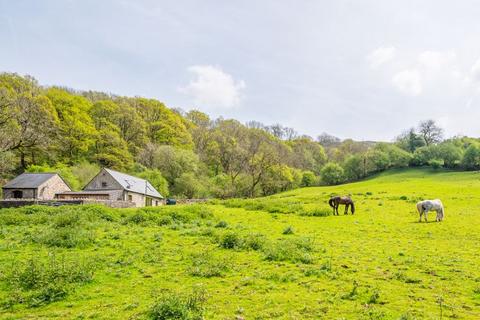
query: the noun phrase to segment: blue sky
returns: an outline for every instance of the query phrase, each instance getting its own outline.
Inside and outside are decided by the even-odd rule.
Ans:
[[[445,128],[447,135],[462,134],[480,136],[480,98],[480,20],[480,8],[475,1],[345,1],[283,0],[203,1],[49,0],[0,0],[0,70],[33,75],[43,84],[104,91],[122,95],[157,98],[171,107],[202,110],[214,117],[236,118],[243,122],[253,120],[267,124],[280,123],[312,136],[327,132],[344,138],[388,140],[424,119],[433,118]]]

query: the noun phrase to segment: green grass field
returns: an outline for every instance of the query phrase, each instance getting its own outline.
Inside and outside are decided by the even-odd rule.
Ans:
[[[88,206],[82,207],[5,209],[0,211],[0,319],[56,318],[61,319],[170,319],[200,319],[203,310],[205,319],[436,319],[444,318],[480,319],[480,173],[434,171],[419,169],[388,172],[365,181],[333,187],[304,188],[261,199],[216,201],[209,205],[175,206],[142,210],[117,210]],[[419,223],[414,203],[423,198],[441,198],[446,208],[445,221],[435,224],[435,213],[429,216],[430,223]],[[356,215],[332,216],[327,201],[331,194],[351,194],[356,203]]]

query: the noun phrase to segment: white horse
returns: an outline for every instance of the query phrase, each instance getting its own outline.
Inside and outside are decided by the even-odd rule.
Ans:
[[[443,220],[444,214],[444,208],[442,203],[440,199],[436,199],[434,200],[426,200],[418,202],[416,206],[418,211],[420,215],[419,222],[421,222],[422,216],[423,213],[424,217],[426,223],[427,221],[427,213],[430,211],[436,211],[436,221],[438,222]]]

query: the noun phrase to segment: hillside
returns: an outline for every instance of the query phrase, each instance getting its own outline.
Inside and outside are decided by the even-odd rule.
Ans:
[[[253,121],[242,123],[234,119],[214,118],[197,110],[184,111],[170,108],[159,100],[140,97],[124,97],[100,92],[80,91],[52,86],[42,86],[32,77],[0,72],[0,185],[25,172],[55,172],[60,174],[74,190],[80,190],[103,167],[108,168],[146,179],[164,196],[180,198],[237,198],[265,196],[306,186],[330,185],[361,180],[373,174],[394,168],[427,166],[460,170],[480,170],[480,139],[458,136],[449,138],[443,136],[443,129],[432,120],[421,121],[417,128],[411,128],[393,139],[393,143],[365,141],[343,140],[325,133],[315,138],[299,134],[294,129],[277,124],[268,125]]]
[[[167,311],[187,319],[199,319],[200,310],[205,307],[205,319],[388,319],[449,318],[478,319],[480,315],[480,277],[478,247],[480,232],[478,217],[480,210],[480,173],[474,172],[433,171],[428,168],[389,171],[364,181],[332,187],[309,187],[258,199],[215,201],[207,205],[177,206],[149,209],[108,209],[101,207],[82,207],[2,209],[0,215],[0,319],[33,318],[166,319]],[[430,223],[419,223],[414,203],[423,198],[441,198],[446,208],[445,221],[434,224],[434,214],[429,214]],[[351,194],[356,203],[355,215],[332,216],[326,201],[333,194]]]

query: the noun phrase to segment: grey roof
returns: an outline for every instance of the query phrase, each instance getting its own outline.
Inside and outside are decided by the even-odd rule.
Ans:
[[[50,179],[56,175],[56,173],[23,173],[7,183],[2,187],[9,189],[32,189],[37,188]]]
[[[119,172],[110,169],[104,168],[104,170],[110,174],[125,190],[135,192],[135,193],[146,194],[153,197],[159,198],[163,198],[163,196],[146,180]]]

